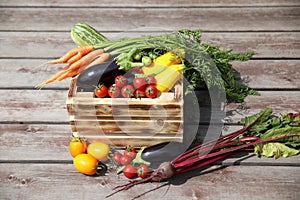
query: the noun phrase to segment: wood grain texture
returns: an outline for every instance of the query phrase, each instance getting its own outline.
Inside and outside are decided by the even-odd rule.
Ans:
[[[67,91],[63,90],[59,91],[49,90],[21,90],[16,93],[15,90],[1,90],[0,92],[3,96],[0,102],[1,121],[39,121],[50,122],[50,121],[59,123],[68,121],[68,116],[65,103],[67,95]]]
[[[88,7],[86,8],[95,7],[155,7],[176,7],[180,6],[189,7],[203,7],[207,6],[218,7],[223,6],[221,7],[242,6],[300,6],[299,1],[295,0],[254,0],[250,1],[244,0],[237,1],[237,0],[187,0],[177,0],[173,2],[155,0],[149,1],[141,0],[143,1],[137,0],[117,0],[113,1],[103,0],[100,2],[90,1],[70,0],[51,1],[45,0],[28,0],[24,1],[14,0],[2,0],[0,4],[2,6],[24,6],[28,7],[33,6],[40,6],[44,7],[47,6],[56,7],[54,6],[63,7]]]
[[[292,167],[256,166],[235,166],[225,167],[213,166],[208,168],[179,175],[167,182],[139,185],[128,190],[115,195],[112,199],[132,199],[140,195],[142,199],[174,199],[181,197],[184,199],[253,199],[261,200],[270,199],[287,199],[296,200],[300,194],[299,182],[300,178],[299,174]],[[104,197],[112,192],[112,187],[129,181],[122,176],[116,176],[113,170],[107,176],[101,177],[97,177],[85,176],[76,172],[71,164],[54,164],[50,165],[40,164],[1,164],[0,181],[2,199],[71,199],[104,199]]]
[[[48,162],[62,161],[65,160],[71,161],[71,157],[69,154],[68,145],[72,135],[71,128],[69,124],[46,124],[0,124],[0,144],[1,162],[10,161],[40,160]],[[203,139],[206,134],[203,133],[208,130],[212,130],[212,128],[208,129],[208,127],[204,126],[200,128]],[[198,126],[193,126],[188,130],[198,131]],[[225,130],[227,131],[233,130],[229,128]],[[219,127],[214,128],[216,131]],[[198,136],[200,139],[200,131]],[[214,137],[219,136],[220,132],[220,130],[218,135]],[[193,134],[196,135],[197,131]],[[87,140],[90,142],[92,140]]]
[[[31,122],[35,121],[37,122],[66,123],[69,121],[66,106],[66,97],[68,91],[62,90],[22,90],[16,93],[15,90],[0,90],[0,113],[1,111],[0,121],[5,122]],[[253,114],[267,107],[274,108],[274,115],[283,112],[299,112],[300,98],[300,91],[259,91],[262,96],[248,96],[243,104],[232,103],[226,106],[225,110],[221,110],[221,105],[214,105],[214,107],[207,107],[212,97],[208,96],[208,93],[204,91],[203,92],[199,91],[197,94],[199,101],[199,106],[201,113],[190,110],[186,111],[191,119],[196,118],[200,114],[200,121],[204,123],[220,119],[223,115],[228,123],[237,123],[242,117]]]
[[[299,71],[300,60],[277,60],[273,59],[271,60],[252,60],[245,62],[233,62],[233,68],[237,71],[236,76],[241,78],[242,82],[256,89],[296,89],[300,87],[299,77],[300,69]],[[52,76],[62,65],[36,68],[47,60],[41,59],[0,59],[0,88],[31,88]],[[47,88],[68,89],[70,80],[68,79],[63,81],[50,84],[44,87]]]
[[[71,138],[71,127],[67,124],[0,124],[0,155],[1,153],[0,161],[1,163],[10,162],[35,162],[50,163],[65,162],[70,163],[72,159],[71,155],[69,154],[68,145]],[[259,158],[253,154],[243,153],[239,153],[221,162],[226,165],[259,165],[298,166],[300,162],[300,156],[296,156],[287,158],[276,159],[276,160],[268,158]],[[190,136],[186,141],[193,144],[208,140],[217,138],[222,134],[224,135],[242,128],[241,126],[215,125],[189,125],[186,129]]]
[[[76,8],[76,12],[71,8],[46,8],[42,7],[38,9],[32,8],[18,8],[0,7],[0,18],[7,18],[0,25],[0,30],[5,31],[9,30],[18,31],[69,31],[73,24],[77,22],[82,21],[92,24],[95,24],[95,28],[100,31],[122,31],[127,30],[134,31],[138,28],[149,27],[153,27],[153,30],[174,30],[184,28],[189,28],[193,29],[199,27],[206,31],[292,31],[299,31],[300,23],[299,17],[300,7],[256,7],[224,8],[214,8],[210,7],[206,8],[150,8],[89,8],[88,12],[85,8]]]
[[[218,107],[211,108],[209,94],[201,90],[197,92],[200,108],[200,113],[190,108],[186,109],[188,124],[184,127],[187,132],[185,140],[199,142],[215,138],[241,128],[237,123],[242,117],[253,114],[266,107],[272,107],[276,114],[282,112],[299,111],[300,99],[299,82],[300,40],[300,2],[296,0],[220,0],[141,1],[118,0],[114,1],[44,0],[1,0],[0,5],[0,154],[0,199],[102,199],[111,192],[112,187],[127,181],[123,176],[117,176],[111,168],[106,177],[94,177],[84,176],[74,170],[68,149],[71,133],[66,105],[69,80],[47,86],[45,90],[33,90],[33,86],[51,76],[57,69],[52,67],[35,69],[35,67],[50,59],[58,57],[74,46],[69,34],[70,29],[75,22],[82,21],[87,22],[112,39],[145,35],[156,35],[181,28],[204,29],[202,40],[239,52],[252,51],[256,52],[253,60],[243,63],[232,63],[244,82],[260,91],[261,96],[248,96],[244,104],[228,104],[223,111]],[[285,199],[298,200],[300,196],[299,177],[300,155],[284,159],[275,159],[258,158],[254,155],[242,152],[201,171],[183,174],[171,180],[169,186],[162,183],[142,185],[116,195],[113,199],[132,199],[140,195],[140,199],[256,199],[260,200],[271,199]],[[192,121],[200,115],[200,123]],[[221,164],[229,167],[219,169]],[[213,123],[206,125],[211,119]],[[158,186],[158,190],[150,191]]]
[[[241,78],[242,82],[253,88],[268,89],[294,89],[296,90],[300,88],[300,83],[299,79],[300,75],[300,60],[278,60],[272,59],[274,60],[252,60],[245,62],[233,62],[233,67],[237,72],[236,76]]]
[[[1,137],[0,142],[1,161],[36,160],[46,160],[50,161],[61,160],[71,160],[71,156],[69,153],[68,145],[71,138],[71,129],[69,124],[4,124],[0,124],[0,133]]]
[[[300,32],[250,32],[242,33],[238,32],[228,33],[223,32],[217,33],[212,33],[203,31],[202,38],[203,42],[207,42],[221,47],[223,49],[231,49],[236,52],[242,53],[248,51],[255,52],[254,58],[299,58],[300,52]],[[65,53],[70,49],[76,46],[72,40],[69,32],[71,28],[70,26],[67,32],[0,32],[0,43],[7,48],[1,48],[1,53],[0,58],[12,58],[16,59],[29,58],[41,58],[48,59],[59,57]],[[103,33],[104,35],[113,40],[119,39],[125,37],[129,38],[147,35],[159,35],[164,33],[162,32],[145,32],[141,30],[141,32],[126,32],[126,31],[118,33],[108,32]],[[203,28],[197,25],[195,28]],[[37,48],[40,51],[37,53]]]

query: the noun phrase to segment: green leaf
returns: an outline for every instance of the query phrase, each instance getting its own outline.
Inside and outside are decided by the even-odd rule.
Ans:
[[[251,130],[252,129],[254,128],[257,127],[262,124],[269,119],[270,116],[272,112],[272,110],[271,108],[267,108],[258,113],[251,116],[246,117],[242,119],[241,120],[242,124],[243,122],[245,127],[246,127],[253,123],[253,122],[257,122],[252,126]]]
[[[289,147],[284,144],[276,142],[270,142],[272,143],[267,143],[256,145],[255,144],[254,152],[255,154],[267,157],[269,158],[272,157],[276,159],[282,157],[286,158],[287,157],[297,155],[299,152],[300,151]]]
[[[281,128],[274,128],[267,131],[263,134],[260,135],[260,138],[264,140],[270,138],[275,138],[281,136],[286,136],[288,137],[278,140],[281,142],[294,144],[296,143],[300,143],[300,127],[295,127],[286,125],[288,126]],[[295,136],[289,137],[289,135],[297,135],[299,136]]]

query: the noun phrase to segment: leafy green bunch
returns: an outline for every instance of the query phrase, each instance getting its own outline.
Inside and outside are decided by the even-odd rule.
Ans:
[[[288,113],[277,116],[272,115],[272,109],[268,108],[263,111],[259,113],[242,119],[241,122],[247,126],[252,123],[255,119],[256,123],[249,128],[243,136],[256,136],[263,140],[269,140],[273,138],[278,138],[277,140],[269,142],[261,143],[254,145],[254,153],[261,156],[277,158],[282,157],[287,157],[295,155],[299,153],[298,147],[300,146],[300,113]],[[258,120],[256,119],[263,112],[265,113]]]
[[[131,67],[136,67],[134,60],[134,55],[132,50],[142,52],[146,49],[151,49],[156,50],[161,48],[161,52],[171,51],[175,52],[179,49],[183,49],[185,53],[184,59],[183,59],[185,67],[184,72],[184,77],[189,83],[186,89],[186,94],[192,91],[196,88],[202,85],[208,89],[217,88],[220,92],[225,91],[228,101],[243,102],[246,95],[259,95],[256,91],[243,84],[239,83],[237,79],[234,75],[235,70],[232,68],[231,61],[248,61],[253,54],[249,52],[241,54],[235,53],[230,50],[222,50],[220,47],[201,42],[202,30],[185,30],[187,29],[157,36],[147,36],[129,39],[123,39],[115,41],[108,41],[95,45],[95,48],[103,48],[112,55],[116,55],[116,62],[122,65],[123,69],[128,69]],[[142,65],[140,62],[136,65]]]

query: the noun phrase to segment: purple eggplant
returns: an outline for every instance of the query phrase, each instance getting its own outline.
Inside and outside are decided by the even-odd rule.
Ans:
[[[108,87],[113,83],[116,76],[126,73],[123,71],[118,69],[119,67],[115,62],[113,58],[111,58],[111,59],[104,63],[92,66],[87,69],[81,73],[78,77],[76,81],[77,91],[84,92],[90,92],[94,91],[95,87],[100,83],[105,85]]]
[[[171,161],[172,160],[178,156],[186,151],[189,147],[187,144],[178,142],[165,142],[163,143],[162,143],[144,148],[141,149],[138,153],[135,160],[132,162],[143,163],[147,164],[145,163],[151,164],[152,169],[153,168],[157,167],[163,162]]]

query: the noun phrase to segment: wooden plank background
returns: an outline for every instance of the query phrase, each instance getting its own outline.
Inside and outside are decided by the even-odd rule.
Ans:
[[[0,199],[103,199],[117,182],[124,183],[127,179],[116,175],[112,168],[110,175],[103,177],[87,177],[76,172],[72,166],[72,159],[68,152],[68,145],[71,131],[65,104],[69,85],[68,80],[50,85],[41,90],[34,89],[34,85],[45,79],[55,72],[56,68],[36,68],[41,64],[50,59],[60,56],[75,45],[70,38],[70,29],[74,23],[81,21],[89,23],[108,37],[112,39],[145,35],[156,35],[182,28],[199,29],[203,30],[202,40],[238,52],[254,51],[256,53],[250,61],[243,63],[232,63],[243,81],[260,92],[262,96],[248,96],[243,104],[232,103],[225,106],[223,135],[241,127],[237,122],[243,117],[257,112],[266,107],[272,107],[275,113],[288,112],[300,112],[300,2],[296,0],[255,0],[251,1],[241,0],[218,1],[214,0],[139,1],[135,0],[93,1],[64,0],[58,1],[34,0],[1,0],[0,5],[0,159]],[[240,154],[220,162],[202,171],[185,174],[171,180],[170,184],[165,186],[164,183],[138,186],[127,192],[123,192],[115,196],[116,199],[133,199],[142,194],[142,199],[174,199],[178,198],[187,199],[300,199],[299,175],[300,156],[283,159],[260,159],[250,154]],[[200,89],[197,93],[202,114],[198,132],[200,138],[218,137],[215,132],[219,127],[208,129],[209,117],[204,113],[212,111],[206,107],[208,100],[199,98],[205,96],[205,92]],[[191,119],[189,125],[192,130],[198,127]],[[222,164],[229,167],[219,169]],[[160,186],[156,191],[148,191]]]

